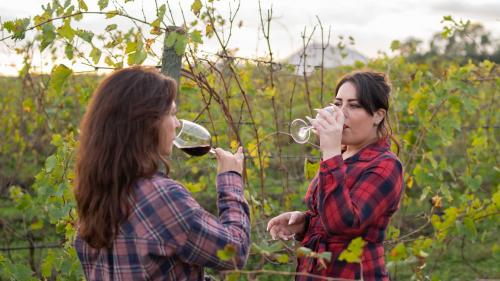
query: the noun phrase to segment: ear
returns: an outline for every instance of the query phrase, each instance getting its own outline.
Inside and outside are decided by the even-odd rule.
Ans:
[[[374,124],[378,125],[379,124],[383,121],[386,116],[387,111],[384,109],[378,109],[378,110],[374,112],[373,116],[373,120]]]

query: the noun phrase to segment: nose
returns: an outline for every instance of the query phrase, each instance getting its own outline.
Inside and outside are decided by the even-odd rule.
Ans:
[[[347,106],[349,105],[342,105],[342,107],[340,108],[344,115],[344,117],[348,117],[348,110]]]
[[[175,128],[179,128],[181,125],[181,124],[178,118],[176,116],[175,121]]]

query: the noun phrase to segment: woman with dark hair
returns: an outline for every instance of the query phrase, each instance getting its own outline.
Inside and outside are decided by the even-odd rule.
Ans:
[[[219,149],[215,150],[218,163],[217,185],[219,217],[215,217],[203,209],[183,186],[168,177],[168,159],[179,123],[175,101],[177,88],[175,80],[161,75],[157,70],[138,67],[117,70],[102,81],[94,93],[81,124],[76,166],[75,193],[78,215],[78,235],[74,243],[87,280],[200,280],[204,279],[203,266],[219,269],[229,269],[243,266],[247,259],[249,240],[249,215],[248,204],[244,198],[241,174],[243,165],[243,155],[241,146],[235,154]],[[233,260],[223,261],[217,255],[217,251],[231,246],[237,252]],[[166,174],[158,171],[162,163],[166,169]]]
[[[384,252],[383,243],[386,229],[392,215],[398,209],[403,189],[403,172],[401,163],[395,154],[390,151],[391,130],[388,118],[390,86],[384,74],[372,72],[357,72],[348,75],[341,79],[336,88],[333,112],[321,108],[312,124],[319,138],[322,155],[319,171],[310,184],[304,200],[308,208],[306,212],[286,212],[270,220],[267,227],[273,239],[279,238],[286,239],[293,237],[305,247],[319,253],[327,251],[332,253],[331,261],[326,263],[326,268],[314,258],[302,257],[298,259],[297,271],[316,275],[348,279],[379,280],[389,280],[384,261]],[[356,237],[361,237],[365,242],[360,263],[349,263],[337,260],[340,254]],[[296,280],[316,280],[310,276],[298,274]]]

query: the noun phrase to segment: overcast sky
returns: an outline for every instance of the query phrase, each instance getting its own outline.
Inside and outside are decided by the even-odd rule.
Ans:
[[[403,40],[411,36],[425,40],[429,39],[433,34],[442,30],[443,26],[441,22],[443,16],[451,15],[458,20],[462,19],[482,23],[496,39],[500,37],[500,0],[386,0],[382,1],[364,0],[339,1],[333,0],[261,0],[262,9],[268,9],[272,6],[274,12],[271,33],[271,41],[274,53],[278,59],[286,57],[302,46],[301,33],[306,26],[309,32],[317,22],[316,16],[318,16],[326,29],[331,25],[332,31],[332,43],[337,44],[337,35],[352,36],[355,40],[354,48],[368,57],[376,57],[380,51],[390,53],[390,44],[393,39]],[[238,20],[243,20],[243,27],[234,32],[231,40],[230,47],[239,49],[238,54],[242,56],[251,57],[264,54],[266,49],[259,27],[258,0],[242,0]],[[46,0],[20,0],[14,1],[0,0],[0,16],[3,21],[40,14],[41,9],[40,5]],[[14,74],[22,59],[6,50],[2,43],[0,47],[0,72]],[[149,20],[154,20],[154,0],[135,0],[135,2],[125,4],[130,14],[142,15],[140,8],[142,4]],[[82,27],[95,31],[101,30],[104,26],[102,16],[92,16],[82,20]],[[170,0],[169,2],[174,8],[174,16],[179,20],[179,6],[183,7],[186,15],[190,15],[191,0]],[[228,4],[235,6],[235,0],[221,0],[218,5],[223,14],[229,11]],[[216,52],[216,43],[206,42],[203,47],[206,51]],[[90,10],[98,10],[96,4],[97,0],[87,0]],[[319,33],[316,33],[316,40],[320,40]],[[115,0],[123,4],[124,0]],[[166,0],[157,0],[161,4]],[[125,25],[130,24],[124,21]]]

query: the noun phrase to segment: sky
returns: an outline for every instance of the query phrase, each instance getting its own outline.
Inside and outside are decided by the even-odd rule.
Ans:
[[[339,35],[354,37],[355,43],[353,48],[372,59],[382,53],[389,53],[392,40],[403,40],[413,37],[427,41],[433,34],[442,30],[444,25],[441,21],[444,16],[451,15],[457,20],[469,20],[483,24],[495,38],[500,38],[500,0],[386,0],[382,1],[362,0],[339,1],[335,0],[261,0],[262,10],[273,9],[273,20],[271,24],[271,45],[276,59],[284,59],[302,46],[301,34],[305,28],[309,33],[317,23],[317,16],[327,31],[330,26],[332,31],[331,44],[337,44]],[[258,0],[241,0],[237,21],[243,20],[243,25],[233,33],[229,47],[238,49],[237,54],[244,57],[253,57],[265,55],[267,47],[260,30],[259,7]],[[42,11],[41,6],[47,0],[20,0],[14,1],[0,0],[0,19],[4,21],[37,15]],[[17,56],[2,43],[0,43],[0,73],[15,75],[21,66],[22,58]],[[125,5],[130,14],[141,15],[143,10],[150,21],[154,21],[155,5],[153,0],[136,0]],[[181,6],[189,21],[191,0],[169,0],[176,20],[180,21],[180,8]],[[104,26],[102,16],[88,16],[81,22],[81,26],[92,31],[100,31]],[[229,4],[234,8],[237,2],[233,0],[221,0],[217,5],[223,15],[229,13]],[[213,40],[204,42],[202,49],[213,54],[217,51],[217,44]],[[97,0],[86,0],[90,10],[97,10]],[[34,56],[41,66],[47,59],[46,54]],[[127,20],[118,20],[123,27],[132,26]],[[312,40],[317,41],[321,39],[318,28]],[[160,5],[167,0],[157,0]],[[124,0],[113,0],[123,4]]]

